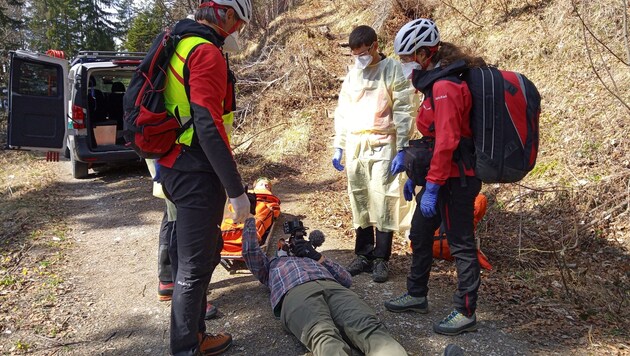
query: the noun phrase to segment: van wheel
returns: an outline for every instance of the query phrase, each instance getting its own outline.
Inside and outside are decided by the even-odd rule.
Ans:
[[[83,179],[88,177],[88,164],[83,162],[76,161],[73,155],[71,155],[72,172],[73,178],[78,179]]]

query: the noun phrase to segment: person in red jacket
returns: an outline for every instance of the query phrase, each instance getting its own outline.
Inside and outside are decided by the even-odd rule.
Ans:
[[[225,39],[236,33],[252,18],[252,0],[202,0],[194,15],[195,20],[185,19],[178,22],[173,28],[172,33],[194,33],[182,38],[178,43],[167,70],[167,83],[164,94],[166,109],[184,124],[192,121],[192,125],[179,135],[172,151],[159,159],[159,181],[162,185],[166,197],[175,204],[177,216],[175,227],[177,240],[169,245],[173,273],[175,277],[171,308],[170,339],[170,350],[173,355],[219,355],[232,345],[232,337],[229,333],[207,334],[204,320],[207,302],[206,292],[214,270],[218,264],[223,243],[219,226],[223,217],[223,210],[227,193],[234,212],[233,221],[242,222],[249,216],[250,204],[231,150],[223,117],[229,97],[232,93],[227,64],[222,51]]]
[[[416,198],[418,204],[414,213],[409,237],[411,241],[413,253],[411,269],[407,281],[407,293],[384,303],[387,309],[394,312],[413,311],[424,313],[428,312],[428,281],[432,263],[433,232],[443,224],[451,253],[455,257],[458,277],[458,286],[454,296],[455,309],[446,317],[432,326],[435,332],[448,335],[456,335],[466,331],[475,330],[477,326],[475,313],[478,289],[480,285],[480,272],[473,227],[474,201],[481,188],[481,182],[475,175],[470,158],[472,157],[472,134],[470,126],[471,94],[466,83],[458,77],[446,75],[450,64],[462,60],[470,67],[486,65],[483,59],[471,56],[462,49],[450,43],[441,42],[437,27],[433,21],[426,19],[416,19],[404,25],[395,37],[395,50],[402,62],[405,75],[411,80],[415,88],[425,95],[416,120],[417,128],[425,139],[435,144],[426,179],[426,184]],[[410,200],[415,192],[415,184],[408,179],[404,191],[405,199]]]

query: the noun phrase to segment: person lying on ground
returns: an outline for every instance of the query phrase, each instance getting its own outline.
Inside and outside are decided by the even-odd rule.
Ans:
[[[367,355],[380,355],[387,356],[408,355],[403,347],[391,336],[370,307],[355,293],[348,289],[353,279],[345,268],[325,257],[314,249],[310,241],[303,239],[294,240],[292,248],[293,255],[270,258],[262,251],[257,241],[255,222],[253,218],[248,218],[245,223],[243,234],[243,247],[242,254],[249,269],[256,278],[270,289],[270,299],[274,316],[280,319],[284,328],[296,337],[315,355],[352,355],[351,345]]]

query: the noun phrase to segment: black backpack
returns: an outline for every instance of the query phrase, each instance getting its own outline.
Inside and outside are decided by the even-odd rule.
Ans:
[[[414,76],[414,86],[431,97],[432,84],[436,81],[442,79],[459,82],[466,81],[472,96],[472,106],[470,114],[470,123],[473,135],[472,139],[462,139],[453,159],[459,162],[461,176],[465,165],[474,167],[475,175],[485,183],[511,183],[519,181],[535,166],[538,151],[539,137],[540,94],[534,84],[523,75],[515,72],[503,71],[493,67],[468,68],[462,59],[446,67],[426,72],[421,76]],[[412,163],[413,158],[421,152],[417,148],[409,147],[406,153],[415,152],[405,163],[408,175],[416,182],[423,181],[424,177],[418,177],[418,171],[427,174],[431,158],[424,157],[420,162],[428,165],[423,169],[417,168],[418,163]]]
[[[539,118],[541,110],[541,97],[535,85],[521,73],[500,70],[493,67],[470,68],[463,77],[467,83],[472,96],[471,125],[475,150],[475,175],[485,183],[512,183],[522,180],[535,166],[539,147]]]
[[[123,135],[128,146],[132,147],[140,157],[145,158],[157,159],[165,155],[174,147],[177,137],[193,124],[192,119],[181,125],[179,119],[168,114],[165,106],[164,95],[168,65],[180,40],[188,36],[198,36],[218,45],[218,40],[207,27],[199,24],[192,20],[187,19],[177,22],[172,31],[166,30],[159,34],[154,40],[145,57],[136,69],[123,99],[124,117],[123,115],[124,127]]]

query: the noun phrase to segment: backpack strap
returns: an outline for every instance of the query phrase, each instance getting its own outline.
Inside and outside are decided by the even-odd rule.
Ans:
[[[184,87],[188,101],[190,102],[190,92],[189,77],[190,75],[188,67],[188,60],[190,56],[198,46],[199,47],[202,43],[196,45],[191,49],[186,58],[184,64],[183,72],[184,76]],[[194,119],[193,121],[194,114],[192,106],[190,108],[190,118],[187,122],[183,123],[181,127],[178,130],[177,136],[179,136],[192,126],[194,126]],[[176,106],[174,113],[180,123],[182,122],[180,117],[178,108]]]
[[[465,72],[469,69],[464,60],[459,60],[446,67],[440,67],[430,70],[416,70],[412,79],[413,86],[418,90],[426,94],[437,80],[449,77],[457,77]]]
[[[189,102],[191,97],[190,94],[190,84],[189,86],[190,71],[188,66],[188,62],[191,54],[200,46],[206,43],[201,43],[196,45],[189,51],[189,52],[185,60],[184,65],[183,72],[184,86],[187,98],[188,98]],[[191,108],[191,117],[193,116],[192,107]],[[193,120],[188,120],[191,121]]]

